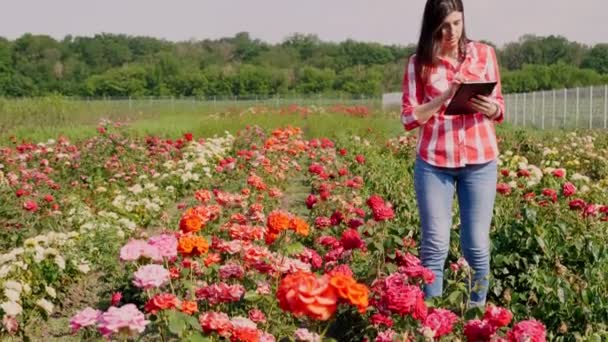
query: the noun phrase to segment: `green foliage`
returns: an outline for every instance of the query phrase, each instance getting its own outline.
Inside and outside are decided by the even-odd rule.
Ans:
[[[171,42],[155,38],[117,34],[99,34],[92,37],[78,37],[68,36],[59,41],[49,36],[26,34],[12,41],[0,37],[0,96],[16,97],[58,94],[73,96],[195,96],[200,97],[269,95],[297,93],[306,94],[320,94],[347,93],[354,95],[378,96],[381,92],[400,91],[405,61],[415,50],[415,45],[399,46],[355,41],[350,39],[338,43],[321,41],[315,34],[293,34],[277,44],[269,44],[253,38],[246,32],[239,32],[235,36],[214,40]],[[600,44],[590,47],[554,35],[543,37],[525,34],[520,40],[496,49],[503,75],[506,93],[566,87],[593,85],[608,82],[608,45]]]

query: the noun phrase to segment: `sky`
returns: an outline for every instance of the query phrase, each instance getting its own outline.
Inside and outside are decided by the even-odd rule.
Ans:
[[[246,31],[254,38],[271,43],[277,43],[294,33],[316,34],[323,41],[339,42],[348,39],[386,44],[408,45],[417,42],[425,0],[176,0],[172,1],[160,0],[13,0],[0,11],[0,36],[14,40],[25,33],[44,34],[60,39],[69,34],[76,36],[91,36],[98,33],[118,33],[150,36],[174,41],[212,39],[234,36],[237,32]],[[523,34],[548,35],[561,35],[570,40],[591,45],[608,42],[608,0],[464,0],[467,35],[473,39],[490,41],[499,46],[518,40]]]

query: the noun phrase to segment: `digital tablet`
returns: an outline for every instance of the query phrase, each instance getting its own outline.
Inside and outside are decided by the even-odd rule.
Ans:
[[[492,82],[465,82],[460,85],[445,111],[445,115],[450,115],[473,114],[477,112],[473,108],[469,106],[468,101],[476,95],[482,95],[487,96],[491,95],[497,83],[496,80]]]

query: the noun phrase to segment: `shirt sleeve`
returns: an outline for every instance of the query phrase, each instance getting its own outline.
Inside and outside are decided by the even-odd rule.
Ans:
[[[499,107],[499,113],[494,119],[495,121],[500,123],[504,121],[505,105],[504,98],[502,92],[501,85],[501,81],[499,67],[495,51],[491,46],[488,46],[489,51],[488,54],[488,64],[487,68],[489,80],[498,82],[492,94],[492,98],[495,100]]]
[[[408,61],[404,74],[403,83],[402,108],[401,113],[401,121],[407,131],[413,130],[423,124],[415,117],[414,108],[419,105],[423,100],[423,87],[417,80],[415,72],[415,56],[411,56]]]

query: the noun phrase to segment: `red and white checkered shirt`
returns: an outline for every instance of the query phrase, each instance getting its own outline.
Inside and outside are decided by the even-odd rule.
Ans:
[[[479,164],[491,161],[497,158],[499,153],[497,143],[494,122],[503,122],[505,109],[501,86],[499,69],[495,52],[491,46],[482,43],[470,41],[466,46],[466,58],[458,68],[446,60],[440,58],[440,63],[431,70],[427,84],[423,84],[415,75],[416,55],[410,56],[404,75],[401,119],[406,130],[418,129],[417,155],[429,164],[441,167],[461,167],[467,164]],[[498,82],[491,96],[499,106],[500,113],[493,121],[481,113],[466,115],[444,115],[449,100],[441,106],[439,110],[425,122],[421,122],[415,117],[413,109],[417,106],[428,102],[448,89],[454,77],[459,71],[466,81],[494,81]]]

